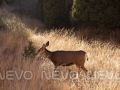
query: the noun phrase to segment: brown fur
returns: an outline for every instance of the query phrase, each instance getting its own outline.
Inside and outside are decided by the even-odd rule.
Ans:
[[[46,48],[49,44],[49,40],[46,44],[43,44],[42,48],[40,48],[36,54],[37,55],[38,54],[43,55],[43,54],[52,61],[55,66],[55,70],[58,66],[62,65],[63,66],[70,66],[74,64],[76,64],[77,67],[82,69],[85,73],[87,76],[87,70],[84,66],[85,60],[88,59],[86,52],[82,51],[83,50],[77,51],[56,51],[52,52],[46,49]]]

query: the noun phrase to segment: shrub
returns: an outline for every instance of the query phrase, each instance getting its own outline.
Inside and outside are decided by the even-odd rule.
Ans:
[[[23,56],[26,57],[30,57],[34,58],[35,56],[35,47],[33,46],[33,42],[31,41],[29,41],[29,45],[24,47],[24,51]]]

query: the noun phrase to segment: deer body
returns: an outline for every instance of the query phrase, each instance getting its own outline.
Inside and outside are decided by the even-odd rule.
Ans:
[[[83,50],[77,51],[56,51],[52,52],[46,49],[45,47],[49,45],[49,42],[47,42],[45,46],[45,44],[43,44],[42,48],[39,49],[37,53],[37,54],[40,53],[40,55],[44,55],[43,54],[52,61],[55,66],[55,68],[56,68],[61,65],[64,66],[70,66],[74,64],[76,64],[77,67],[82,69],[85,73],[86,75],[87,71],[87,70],[84,66],[85,60],[88,58],[86,52],[82,51]]]
[[[66,64],[66,66],[70,64],[79,64],[81,66],[85,61],[83,55],[86,53],[83,51],[54,51],[56,52],[52,52],[51,60],[55,65],[59,65],[64,64],[62,65]]]

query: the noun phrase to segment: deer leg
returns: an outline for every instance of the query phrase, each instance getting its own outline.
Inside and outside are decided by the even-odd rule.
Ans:
[[[85,73],[86,77],[87,75],[88,70],[83,66],[81,66],[81,68]]]
[[[59,78],[59,71],[57,69],[58,65],[55,65],[54,72],[56,78]]]
[[[54,72],[55,72],[56,68],[57,70],[58,65],[55,65]]]
[[[78,74],[80,74],[80,67],[82,66],[76,65],[78,68]]]

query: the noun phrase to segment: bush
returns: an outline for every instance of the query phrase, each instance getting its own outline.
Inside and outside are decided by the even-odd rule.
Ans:
[[[30,57],[34,58],[35,56],[35,49],[33,45],[32,46],[33,42],[31,41],[29,41],[29,45],[24,47],[24,51],[23,56],[26,57]]]

